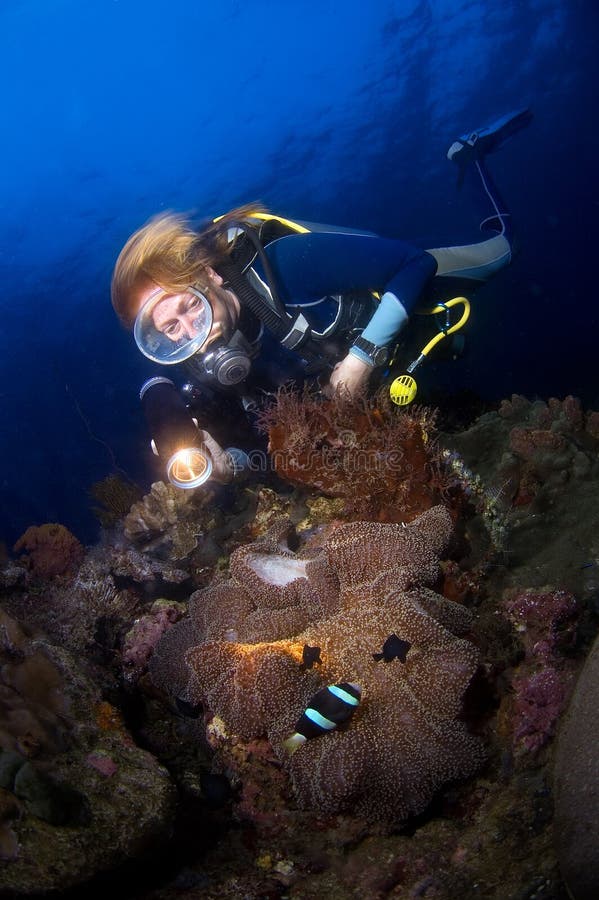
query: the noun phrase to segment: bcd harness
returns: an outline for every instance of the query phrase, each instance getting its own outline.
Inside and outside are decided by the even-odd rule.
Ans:
[[[317,330],[310,324],[302,310],[292,315],[281,300],[272,266],[265,251],[265,246],[272,241],[293,233],[309,233],[311,229],[302,224],[270,214],[257,212],[251,216],[258,222],[239,221],[231,227],[236,231],[234,247],[227,261],[219,266],[219,272],[244,306],[267,328],[284,348],[299,353],[313,371],[331,365],[331,353],[326,343],[336,334],[355,325],[359,311],[364,305],[364,295],[351,294],[334,296],[338,309],[333,322],[323,331]],[[265,278],[264,282],[252,267],[256,259],[260,262]]]

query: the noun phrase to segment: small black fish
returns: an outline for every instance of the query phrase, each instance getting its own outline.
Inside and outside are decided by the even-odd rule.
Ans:
[[[213,809],[221,808],[234,797],[235,793],[225,775],[208,773],[200,773],[200,785],[203,797],[208,806]]]
[[[335,729],[350,718],[359,704],[361,696],[361,689],[359,685],[345,682],[334,685],[330,685],[319,690],[312,698],[307,708],[301,716],[295,727],[295,732],[282,744],[290,754],[307,740],[317,737]]]
[[[411,643],[400,638],[393,632],[384,642],[382,652],[372,654],[375,661],[383,660],[388,663],[397,657],[402,663],[406,662],[407,654],[411,647]]]
[[[175,697],[174,701],[177,710],[184,718],[198,719],[202,712],[202,704],[193,704],[180,697]]]
[[[299,668],[303,671],[310,669],[314,664],[322,664],[321,653],[321,648],[317,646],[313,647],[305,644],[303,648],[302,657],[302,661]]]

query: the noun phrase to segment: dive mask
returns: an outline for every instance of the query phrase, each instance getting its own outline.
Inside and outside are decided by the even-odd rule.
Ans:
[[[205,295],[195,288],[189,287],[185,292],[176,294],[158,288],[152,292],[138,313],[134,326],[134,337],[139,350],[147,357],[153,361],[163,365],[173,365],[186,360],[198,351],[206,341],[212,327],[213,317],[212,307]]]

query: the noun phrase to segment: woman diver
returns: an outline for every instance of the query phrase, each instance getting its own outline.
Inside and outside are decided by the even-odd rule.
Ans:
[[[117,259],[111,286],[112,304],[122,324],[132,330],[141,353],[164,367],[182,363],[189,377],[182,396],[169,378],[159,377],[146,382],[141,393],[159,455],[166,461],[170,479],[184,487],[194,487],[208,479],[228,483],[244,466],[244,452],[221,449],[223,417],[228,405],[247,413],[261,391],[271,392],[285,382],[317,377],[327,396],[341,390],[353,395],[365,390],[374,373],[385,367],[402,329],[435,277],[482,282],[511,261],[510,216],[499,198],[486,169],[483,158],[531,120],[528,109],[506,115],[488,127],[462,136],[449,147],[448,158],[477,176],[491,211],[480,227],[496,232],[491,238],[470,245],[423,250],[405,242],[355,230],[290,221],[252,205],[239,207],[196,231],[183,216],[166,212],[153,218],[130,237]],[[169,463],[181,442],[206,449],[209,462],[198,477],[171,477],[177,469]],[[196,407],[204,427],[197,428]]]

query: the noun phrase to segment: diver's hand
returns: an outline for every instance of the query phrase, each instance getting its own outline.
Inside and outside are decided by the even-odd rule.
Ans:
[[[349,352],[333,369],[329,382],[323,389],[323,393],[329,398],[338,393],[342,395],[346,394],[352,398],[364,392],[367,386],[373,367]]]
[[[224,484],[230,483],[233,479],[234,475],[234,466],[231,457],[206,430],[201,430],[200,432],[204,446],[208,452],[214,466],[209,480]]]

